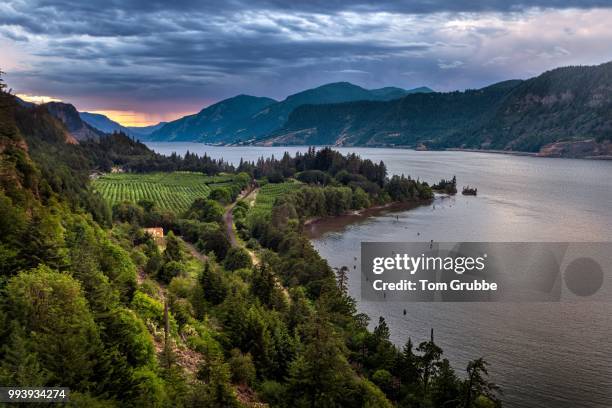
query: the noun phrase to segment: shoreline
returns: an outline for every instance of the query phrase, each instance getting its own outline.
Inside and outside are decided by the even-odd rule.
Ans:
[[[411,150],[419,152],[463,152],[476,153],[497,154],[524,157],[530,157],[548,159],[564,159],[587,160],[598,160],[605,161],[612,160],[612,155],[589,155],[574,157],[551,155],[544,155],[537,152],[514,151],[490,149],[451,148],[425,150],[409,146],[349,146],[327,145],[314,145],[314,147],[319,148],[329,147],[334,148],[359,148],[382,149],[405,150]],[[270,145],[252,144],[246,144],[242,145],[232,144],[213,144],[197,141],[142,141],[145,145],[148,143],[195,143],[217,148],[222,148],[227,147],[231,148],[240,147],[261,147],[265,148],[274,147],[283,147],[287,148],[294,147],[310,147],[313,145],[289,144]]]
[[[362,221],[374,216],[390,212],[396,212],[407,211],[425,205],[431,205],[436,199],[435,197],[430,200],[403,202],[395,202],[374,206],[359,210],[352,211],[344,214],[332,216],[314,217],[305,220],[303,224],[304,229],[303,231],[309,240],[320,238],[324,234],[331,231],[337,231],[358,221]]]
[[[501,154],[505,155],[518,156],[534,157],[543,158],[561,158],[570,159],[573,157],[559,157],[543,156],[538,154],[534,152],[512,151],[501,150],[491,149],[480,149],[458,148],[447,148],[442,151],[470,152],[477,153]]]
[[[442,151],[466,152],[479,153],[500,154],[514,156],[533,157],[537,158],[552,159],[567,159],[590,160],[612,160],[612,155],[588,155],[577,157],[560,156],[552,155],[544,155],[540,153],[533,152],[513,151],[500,150],[490,149],[475,149],[453,148],[447,148]]]

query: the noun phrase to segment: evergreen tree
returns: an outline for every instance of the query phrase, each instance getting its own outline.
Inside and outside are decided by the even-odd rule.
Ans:
[[[270,266],[262,262],[261,264],[253,268],[252,289],[252,293],[265,305],[269,307],[273,306],[274,295],[275,297],[276,282]]]
[[[250,255],[248,251],[241,247],[231,247],[227,253],[223,264],[225,269],[229,271],[234,271],[238,269],[246,268],[250,268],[252,264],[252,260]]]
[[[438,372],[432,383],[431,395],[431,400],[434,406],[442,406],[450,408],[459,407],[461,402],[461,397],[460,382],[458,378],[447,359],[443,359],[438,368]]]
[[[230,382],[231,374],[229,366],[217,358],[209,358],[200,364],[197,374],[197,378],[203,383],[195,389],[196,392],[193,406],[219,407],[228,408],[240,406]]]
[[[431,378],[435,376],[438,372],[440,359],[443,352],[441,348],[434,343],[433,329],[432,328],[430,340],[426,342],[422,342],[417,349],[421,354],[418,359],[419,370],[421,377],[421,382],[423,398],[427,398]]]
[[[49,373],[41,367],[36,353],[33,349],[22,327],[17,324],[13,324],[10,336],[2,351],[2,359],[0,365],[0,383],[4,386],[26,386],[30,387],[47,385],[46,384],[49,377]]]
[[[179,240],[178,240],[172,231],[169,231],[166,237],[165,241],[166,247],[163,254],[164,260],[165,262],[169,262],[173,261],[177,262],[181,262],[183,258],[182,252]]]
[[[53,271],[42,266],[37,269],[21,273],[10,280],[7,286],[7,316],[23,326],[26,332],[32,333],[32,351],[37,353],[42,368],[50,373],[49,384],[57,384],[77,388],[86,385],[91,378],[101,346],[98,328],[94,321],[79,284],[70,276]]]
[[[220,271],[216,270],[210,262],[206,262],[203,270],[199,278],[199,283],[202,289],[205,299],[213,305],[218,305],[226,298],[228,290],[227,286]]]
[[[400,360],[398,366],[398,373],[401,384],[402,394],[407,394],[415,391],[415,385],[418,384],[420,376],[419,367],[419,361],[418,356],[414,354],[412,340],[409,338],[404,347],[400,356]]]
[[[26,268],[33,268],[40,264],[44,264],[55,269],[65,269],[68,263],[64,246],[64,229],[57,216],[43,210],[35,213],[29,223],[24,235],[22,242],[23,248],[20,255],[26,264]]]
[[[340,290],[342,294],[347,295],[348,291],[348,272],[349,270],[347,266],[343,266],[339,268],[334,268],[336,272],[336,277],[338,289]]]
[[[471,408],[478,397],[483,397],[491,401],[496,405],[500,404],[497,394],[499,387],[495,384],[487,380],[488,374],[487,366],[488,364],[484,359],[480,358],[468,363],[466,371],[468,376],[464,384],[465,389],[464,408]]]
[[[305,336],[302,350],[291,364],[290,368],[289,387],[288,393],[292,406],[302,407],[338,406],[346,395],[348,382],[352,375],[351,370],[342,350],[342,342],[333,331],[327,320],[320,315],[314,315],[304,327]]]

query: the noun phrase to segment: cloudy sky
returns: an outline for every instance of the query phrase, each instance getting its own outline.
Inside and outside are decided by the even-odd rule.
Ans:
[[[427,86],[440,91],[480,87],[504,79],[529,77],[558,66],[596,64],[612,60],[612,0],[405,0],[401,1],[323,0],[293,1],[271,0],[3,0],[0,4],[0,69],[7,72],[6,81],[20,95],[38,96],[72,102],[80,110],[104,112],[123,123],[144,125],[198,111],[203,107],[224,98],[244,93],[281,99],[292,93],[329,82],[348,81],[369,88],[393,85],[407,88]]]

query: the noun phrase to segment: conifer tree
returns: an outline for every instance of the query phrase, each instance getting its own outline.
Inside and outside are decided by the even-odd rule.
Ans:
[[[181,262],[183,257],[182,254],[179,240],[176,237],[172,231],[169,231],[166,237],[166,246],[165,250],[163,254],[165,262],[175,261],[177,262]]]
[[[42,369],[39,363],[36,352],[33,351],[30,345],[31,340],[28,340],[22,327],[14,322],[7,344],[4,347],[2,352],[3,356],[0,366],[0,383],[4,386],[27,386],[31,387],[38,386],[44,386],[50,374]]]

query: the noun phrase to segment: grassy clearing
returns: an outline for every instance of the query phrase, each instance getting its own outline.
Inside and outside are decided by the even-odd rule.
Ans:
[[[94,181],[94,188],[101,193],[111,206],[119,202],[126,200],[136,203],[140,200],[149,200],[155,203],[158,208],[179,213],[187,209],[196,198],[207,197],[210,192],[211,188],[225,186],[232,183],[233,176],[229,175],[208,176],[201,173],[182,172],[166,173],[134,174],[130,173],[108,174],[101,177]]]

